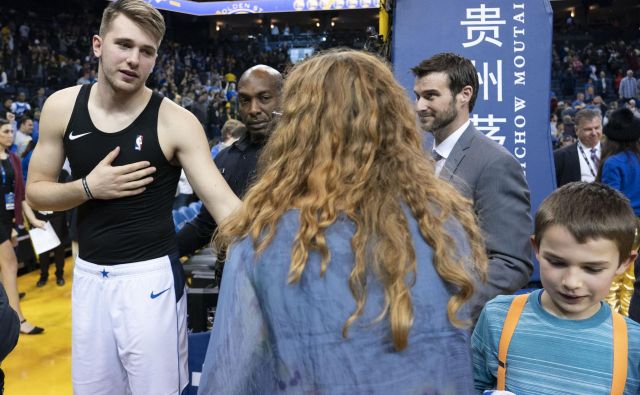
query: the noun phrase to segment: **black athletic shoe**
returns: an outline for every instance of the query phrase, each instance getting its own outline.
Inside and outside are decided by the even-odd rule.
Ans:
[[[47,283],[48,279],[44,277],[40,277],[40,278],[36,284],[36,287],[41,288],[39,287],[43,287]]]
[[[58,277],[56,281],[56,284],[59,286],[63,286],[65,285],[65,281],[63,277]]]

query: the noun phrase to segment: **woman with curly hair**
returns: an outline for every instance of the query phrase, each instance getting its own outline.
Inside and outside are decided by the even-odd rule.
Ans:
[[[349,50],[331,50],[295,65],[285,82],[281,117],[261,156],[257,181],[245,196],[243,206],[220,227],[216,242],[232,244],[223,276],[217,311],[200,385],[200,394],[270,394],[274,393],[345,394],[467,394],[473,391],[468,331],[469,311],[464,306],[487,271],[483,243],[469,202],[433,174],[433,164],[424,153],[412,106],[403,88],[395,80],[387,64],[372,54]]]

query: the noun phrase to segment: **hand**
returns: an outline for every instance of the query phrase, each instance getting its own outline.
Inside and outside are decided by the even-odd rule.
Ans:
[[[117,147],[106,155],[104,159],[97,165],[86,178],[87,184],[91,193],[95,199],[112,199],[126,197],[136,195],[141,193],[146,189],[145,186],[152,182],[153,178],[149,176],[156,171],[156,167],[151,167],[149,161],[142,161],[121,166],[112,166],[112,163],[119,154],[120,148]]]
[[[45,229],[44,228],[46,224],[46,221],[39,220],[34,218],[33,221],[29,221],[32,227],[41,229]]]
[[[12,227],[11,236],[11,243],[13,247],[17,247],[19,243],[18,240],[18,235],[17,231],[13,228]]]

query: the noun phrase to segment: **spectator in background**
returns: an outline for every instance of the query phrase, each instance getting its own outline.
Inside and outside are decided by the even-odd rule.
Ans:
[[[281,117],[261,156],[260,177],[247,193],[243,205],[220,229],[220,243],[234,242],[223,277],[217,312],[200,383],[199,394],[340,393],[350,394],[431,393],[469,394],[473,390],[467,330],[460,328],[461,320],[470,318],[468,309],[462,307],[473,294],[487,265],[480,234],[467,200],[433,174],[433,166],[423,153],[413,111],[403,88],[396,82],[389,67],[371,53],[351,51],[331,51],[295,65],[285,82]]]
[[[37,108],[42,109],[47,98],[44,87],[39,87],[36,94],[31,100],[31,104],[34,109]]]
[[[50,254],[53,253],[56,270],[55,269],[56,282],[57,286],[65,286],[64,274],[65,254],[65,241],[68,237],[68,233],[67,215],[65,211],[34,211],[25,203],[25,211],[31,211],[37,222],[31,223],[31,227],[43,228],[48,221],[61,242],[61,243],[52,250],[44,252],[39,255],[40,271],[40,277],[36,284],[36,287],[43,287],[47,283],[49,275],[49,268],[51,260]],[[60,182],[66,182],[70,174],[66,170],[62,169],[59,178]]]
[[[11,107],[13,103],[13,100],[9,97],[7,97],[4,101],[2,110],[3,114],[2,115],[9,113],[11,113]],[[15,120],[15,116],[12,112],[12,114],[14,117]]]
[[[191,106],[190,111],[193,113],[200,123],[205,131],[208,132],[208,105],[207,107],[208,96],[206,92],[200,94]],[[205,133],[207,134],[207,139],[210,139],[209,133]]]
[[[611,83],[610,79],[606,77],[605,71],[600,71],[599,75],[599,79],[597,81],[595,85],[595,94],[602,97],[607,100],[609,99],[609,91]]]
[[[96,79],[92,79],[90,70],[86,69],[85,68],[82,75],[76,82],[77,85],[90,84],[96,81],[94,80]]]
[[[626,76],[621,80],[620,85],[618,92],[620,100],[625,102],[638,96],[638,90],[637,81],[632,70],[627,70]]]
[[[621,82],[624,77],[624,75],[622,69],[618,69],[615,74],[614,79],[614,86],[615,92],[618,92],[618,98],[619,96],[619,89]]]
[[[10,111],[15,114],[17,120],[20,120],[24,115],[28,114],[31,110],[31,106],[26,100],[26,94],[23,92],[19,92],[15,101],[11,104]]]
[[[7,88],[8,84],[8,78],[7,74],[2,65],[0,65],[0,89],[4,89]]]
[[[20,307],[19,294],[17,280],[17,272],[18,264],[14,249],[17,244],[17,233],[13,227],[23,224],[24,182],[19,158],[9,151],[13,140],[13,133],[10,123],[4,119],[0,119],[0,168],[2,175],[0,198],[0,275],[8,296],[10,306],[17,312],[20,322],[20,332],[29,335],[42,333],[44,329],[33,325],[26,320]],[[29,221],[36,220],[25,209],[24,213]]]
[[[591,103],[595,95],[595,86],[593,80],[590,78],[584,87],[584,102],[587,104]]]
[[[561,134],[559,134],[557,125],[558,123],[558,118],[556,114],[555,113],[551,113],[550,120],[550,132],[552,140],[553,145],[555,146],[561,137]]]
[[[638,110],[635,99],[629,99],[626,103],[624,107],[628,109],[632,112],[634,116],[639,117],[640,117],[640,113]]]
[[[211,152],[212,158],[216,159],[215,158],[219,152],[226,148],[230,146],[236,141],[242,137],[246,132],[246,128],[244,124],[237,120],[231,119],[226,122],[223,126],[221,131],[222,139],[219,143],[212,147]]]
[[[604,102],[601,96],[598,95],[593,98],[593,100],[591,104],[588,108],[596,109],[599,110],[603,118],[603,120],[606,114],[607,114],[608,108],[606,104]]]
[[[628,198],[636,216],[640,218],[640,119],[627,109],[623,108],[612,113],[608,122],[604,129],[604,133],[606,137],[604,144],[601,164],[598,175],[600,181],[620,191]],[[629,317],[640,323],[640,265],[636,261],[635,272],[635,281],[634,291],[629,310]]]
[[[576,95],[576,100],[573,101],[571,105],[573,109],[577,111],[582,109],[586,107],[585,98],[585,94],[582,92],[578,92]]]
[[[561,91],[563,96],[568,97],[573,96],[575,92],[575,86],[576,80],[573,72],[571,68],[566,68],[562,74],[560,78]]]
[[[600,140],[602,136],[602,117],[599,110],[585,109],[578,112],[575,119],[578,142],[558,150],[554,151],[554,160],[557,186],[559,187],[570,182],[579,181],[591,182],[595,180],[601,154]]]
[[[33,121],[29,116],[24,116],[20,122],[19,129],[15,135],[15,139],[14,142],[16,146],[16,153],[20,158],[26,150],[28,145],[33,139]]]

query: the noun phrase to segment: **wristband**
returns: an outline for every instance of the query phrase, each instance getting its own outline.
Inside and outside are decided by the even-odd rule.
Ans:
[[[94,198],[89,188],[88,184],[86,180],[86,177],[83,177],[82,180],[82,184],[84,188],[85,192],[87,196],[90,200]]]

